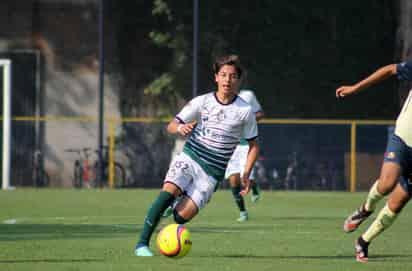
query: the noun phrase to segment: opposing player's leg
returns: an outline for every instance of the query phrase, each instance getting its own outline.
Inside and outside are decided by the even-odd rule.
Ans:
[[[237,221],[242,222],[244,222],[248,220],[248,215],[245,204],[244,199],[242,195],[240,195],[240,191],[242,190],[241,184],[240,173],[237,173],[230,175],[228,179],[231,187],[233,198],[234,196],[235,202],[240,212],[240,215]]]
[[[391,192],[395,186],[400,175],[401,171],[400,162],[396,160],[390,161],[385,157],[385,161],[382,166],[381,173],[379,178],[374,184],[371,188],[367,196],[366,201],[345,220],[343,228],[345,232],[352,232],[356,230],[360,225],[364,221],[372,214],[375,209],[377,204],[383,197]]]
[[[364,204],[365,211],[372,212],[375,210],[377,204],[382,198],[390,193],[395,187],[397,183],[399,177],[401,173],[401,168],[398,161],[390,161],[386,159],[384,163],[383,163],[379,179],[375,183],[372,187]]]
[[[368,262],[368,251],[369,243],[363,240],[362,237],[359,237],[355,242],[355,247],[356,261],[364,263]]]
[[[406,169],[409,159],[410,147],[407,146],[401,138],[400,138],[394,134],[390,138],[386,150],[384,160],[379,178],[371,188],[363,205],[346,219],[343,227],[345,232],[351,232],[357,229],[362,222],[375,210],[377,204],[382,198],[390,193],[394,189],[401,174],[402,166]]]
[[[141,233],[140,237],[135,249],[135,254],[138,256],[153,256],[153,254],[149,248],[149,243],[152,235],[155,229],[159,222],[161,216],[165,210],[175,199],[175,197],[181,194],[180,189],[176,185],[172,183],[166,182],[163,186],[162,190],[149,209],[146,216],[144,220],[143,229]]]
[[[376,238],[380,234],[391,226],[397,217],[397,216],[410,199],[411,186],[406,179],[402,177],[400,183],[398,184],[390,195],[386,205],[383,207],[376,218],[368,228],[357,240],[355,244],[356,260],[360,262],[368,262],[368,248],[372,240]]]

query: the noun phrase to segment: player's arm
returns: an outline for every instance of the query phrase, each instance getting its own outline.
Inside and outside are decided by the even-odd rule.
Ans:
[[[390,64],[379,69],[366,78],[351,86],[343,86],[339,87],[336,91],[336,97],[341,98],[339,97],[344,97],[360,91],[367,88],[396,74],[397,72],[397,65],[395,64]]]
[[[265,115],[263,111],[259,111],[255,113],[256,119],[256,121],[258,121],[262,119],[263,117],[264,119],[264,115]]]
[[[193,121],[187,124],[182,123],[177,119],[175,118],[168,124],[167,129],[168,133],[173,134],[179,134],[182,136],[186,136],[191,133],[196,124],[196,121]]]
[[[167,126],[167,132],[171,134],[178,134],[182,136],[186,136],[190,134],[196,125],[200,115],[200,109],[203,103],[203,99],[199,96],[194,98],[187,104],[183,108],[176,116]]]
[[[253,92],[250,92],[251,97],[250,100],[250,105],[252,106],[252,110],[256,113],[255,114],[256,121],[258,121],[264,117],[264,112],[261,105],[257,99],[257,98]]]
[[[257,159],[259,151],[259,147],[256,139],[254,139],[248,141],[249,145],[249,151],[248,153],[244,171],[242,178],[243,189],[240,193],[242,196],[248,194],[251,188],[251,181],[249,178],[250,174],[255,163]]]

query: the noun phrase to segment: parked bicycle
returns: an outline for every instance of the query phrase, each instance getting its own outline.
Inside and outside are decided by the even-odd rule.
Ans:
[[[109,149],[107,146],[103,146],[102,155],[102,178],[99,183],[98,179],[97,181],[98,163],[97,158],[92,160],[91,157],[93,152],[92,148],[82,148],[78,149],[74,148],[64,150],[67,152],[76,153],[78,157],[74,162],[73,175],[73,186],[76,188],[88,187],[87,188],[109,186],[109,175],[110,171],[109,156]],[[125,171],[123,167],[119,162],[115,161],[114,164],[114,187],[118,188],[126,186],[126,175]],[[97,149],[93,151],[97,153]]]
[[[13,185],[30,185],[34,187],[45,187],[49,186],[50,178],[44,167],[43,154],[39,149],[34,149],[27,158],[28,151],[22,147],[16,150],[14,154],[14,158],[13,163],[16,169],[13,173]]]
[[[127,183],[126,172],[124,168],[118,161],[114,161],[114,171],[113,182],[114,180],[113,186],[116,188],[126,187]],[[102,149],[102,166],[103,170],[102,174],[102,178],[100,186],[108,186],[109,184],[110,163],[109,162],[109,147],[107,146],[103,146]],[[98,162],[96,160],[96,164],[95,166],[97,171]]]
[[[85,187],[90,188],[95,186],[96,172],[93,164],[90,158],[91,156],[91,148],[71,148],[65,150],[65,152],[77,154],[78,158],[74,161],[73,174],[73,186],[76,188],[80,188]]]

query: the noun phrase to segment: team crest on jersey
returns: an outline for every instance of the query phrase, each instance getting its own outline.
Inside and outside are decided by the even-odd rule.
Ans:
[[[396,156],[394,152],[387,152],[389,153],[385,153],[385,157],[388,159],[394,159]]]
[[[224,112],[222,108],[218,113],[217,116],[217,120],[221,121],[225,119],[226,117],[225,113]]]
[[[409,185],[412,185],[412,173],[407,177],[407,181]]]
[[[223,121],[226,117],[224,110],[221,108],[213,108],[210,113],[210,119],[212,120],[219,121]]]

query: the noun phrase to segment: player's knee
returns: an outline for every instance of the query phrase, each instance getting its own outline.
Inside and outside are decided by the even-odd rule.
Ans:
[[[236,187],[241,185],[240,174],[236,173],[238,174],[234,174],[228,177],[230,178],[228,178],[231,188]]]
[[[378,181],[377,191],[384,196],[389,194],[394,188],[397,182],[397,178],[393,176],[385,175],[381,175]]]
[[[175,209],[173,213],[174,217],[174,221],[178,224],[183,224],[187,223],[190,219],[186,219],[181,216]]]
[[[163,185],[162,190],[171,194],[175,197],[177,197],[181,195],[182,194],[180,189],[176,184],[169,182],[166,181]]]

